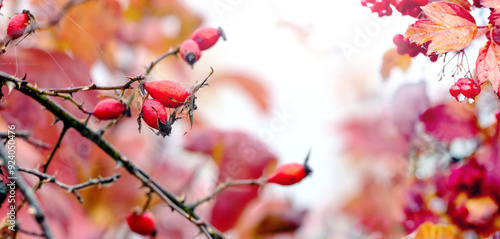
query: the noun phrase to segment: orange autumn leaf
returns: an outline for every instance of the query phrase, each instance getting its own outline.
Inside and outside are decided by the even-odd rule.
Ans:
[[[407,71],[411,63],[411,58],[408,54],[400,55],[398,54],[395,48],[388,50],[385,54],[384,53],[382,66],[380,71],[383,78],[383,79],[387,79],[390,75],[393,68],[395,67],[399,67],[403,72]]]
[[[500,47],[495,43],[489,40],[484,47],[480,49],[478,57],[476,61],[476,73],[479,84],[482,84],[489,80],[493,89],[498,94],[500,87]]]
[[[462,237],[460,232],[455,226],[451,225],[444,225],[434,224],[429,222],[425,222],[427,223],[424,223],[418,228],[415,236],[414,239],[461,239]]]
[[[411,40],[409,41],[421,45],[429,41],[433,41],[429,44],[427,54],[430,54],[434,52],[441,54],[453,51],[459,51],[467,47],[477,34],[478,28],[472,15],[465,9],[459,5],[447,2],[435,2],[421,8],[428,19],[422,20],[417,20],[414,24],[410,25],[404,36]]]

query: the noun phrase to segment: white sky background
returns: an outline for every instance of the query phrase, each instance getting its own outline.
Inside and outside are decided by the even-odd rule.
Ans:
[[[379,69],[384,52],[393,47],[392,38],[395,34],[404,32],[413,19],[401,17],[397,11],[393,17],[380,19],[371,13],[369,9],[361,6],[359,0],[335,1],[236,0],[187,0],[185,4],[205,17],[204,26],[223,26],[229,41],[218,43],[211,52],[204,55],[196,67],[204,69],[210,66],[239,69],[253,72],[260,76],[271,90],[272,96],[271,103],[273,110],[286,112],[296,115],[285,128],[275,133],[273,139],[267,141],[280,157],[281,162],[302,161],[308,150],[312,147],[311,165],[314,171],[312,176],[298,185],[290,187],[276,187],[272,189],[280,194],[289,195],[297,205],[309,206],[323,202],[340,201],[346,198],[346,192],[350,192],[356,184],[357,175],[349,170],[348,164],[341,154],[341,139],[335,136],[334,124],[357,106],[351,95],[376,88],[385,87],[379,76]],[[218,125],[231,129],[242,128],[256,134],[269,127],[270,122],[277,114],[272,114],[268,117],[260,117],[257,108],[253,106],[246,96],[233,89],[230,91],[222,91],[218,98],[211,100],[205,104],[200,101],[199,109],[209,112],[210,119]],[[346,57],[340,48],[346,44],[356,48],[360,51]],[[355,39],[360,32],[365,33],[369,31],[369,36],[364,44],[356,43]],[[307,34],[299,35],[289,27],[281,23],[290,23],[300,28]],[[216,5],[226,7],[228,11],[222,10],[216,11]]]

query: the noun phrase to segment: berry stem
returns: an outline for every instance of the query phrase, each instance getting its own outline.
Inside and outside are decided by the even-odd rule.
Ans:
[[[255,179],[232,180],[226,182],[218,185],[216,190],[204,198],[200,200],[189,206],[188,207],[194,212],[195,208],[204,203],[209,201],[215,197],[218,194],[228,188],[233,186],[248,185],[253,186],[255,185],[260,186],[265,184],[266,182],[266,178],[262,177],[261,178]]]
[[[146,74],[146,76],[150,74],[154,67],[161,61],[167,57],[173,55],[177,55],[179,52],[179,47],[176,48],[167,52],[154,61],[153,62],[152,61],[150,65],[146,70],[145,76]]]

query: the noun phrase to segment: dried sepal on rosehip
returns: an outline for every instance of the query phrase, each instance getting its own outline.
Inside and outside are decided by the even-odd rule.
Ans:
[[[211,66],[211,71],[207,77],[201,83],[195,82],[195,83],[190,90],[190,94],[186,99],[180,112],[181,113],[185,110],[190,120],[190,129],[184,133],[186,134],[192,129],[194,112],[197,108],[195,101],[197,99],[196,94],[198,90],[204,87],[209,85],[207,82],[210,77],[214,72],[213,68]]]
[[[289,163],[279,166],[274,172],[267,180],[268,183],[274,183],[287,186],[295,184],[299,182],[312,173],[312,169],[307,164],[310,157],[310,150],[303,164],[297,163]]]
[[[144,88],[149,94],[152,98],[157,100],[161,102],[165,107],[170,108],[176,108],[182,105],[191,94],[179,83],[174,81],[164,80],[162,81],[153,81],[144,83]]]
[[[226,38],[226,37],[221,27],[216,28],[208,27],[201,27],[203,28],[199,28],[192,33],[191,39],[195,41],[198,45],[200,49],[201,50],[205,50],[211,47],[217,42],[219,38],[222,38],[225,42]]]
[[[120,100],[114,99],[107,99],[100,101],[95,107],[92,114],[94,116],[98,119],[101,120],[110,120],[117,119],[124,115],[130,117],[130,110],[127,104],[126,104]]]
[[[170,134],[171,130],[171,126],[168,121],[168,115],[165,108],[161,102],[157,100],[153,99],[147,99],[143,101],[141,112],[140,115],[146,124],[152,128],[158,130],[158,134],[162,135],[164,137]]]
[[[154,215],[150,212],[146,212],[142,213],[135,211],[129,214],[126,219],[127,223],[129,226],[130,230],[138,234],[146,236],[153,236],[153,238],[156,234],[156,231]]]
[[[181,56],[189,65],[193,66],[196,61],[201,57],[201,51],[198,45],[194,40],[190,39],[186,40],[181,44],[179,48],[179,52]]]

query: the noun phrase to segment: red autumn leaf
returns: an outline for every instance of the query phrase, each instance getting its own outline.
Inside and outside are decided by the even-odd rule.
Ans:
[[[275,165],[276,161],[276,157],[264,144],[247,134],[241,132],[231,131],[227,132],[216,130],[206,130],[201,129],[190,133],[187,137],[184,146],[186,150],[208,154],[212,156],[214,160],[219,166],[219,174],[217,183],[222,183],[228,180],[241,179],[256,179],[262,176],[266,168]],[[222,232],[224,232],[234,227],[241,214],[250,201],[257,197],[259,187],[255,186],[244,185],[230,188],[218,194],[215,201],[210,220],[213,225]]]
[[[467,0],[446,0],[446,2],[453,3],[461,6],[468,11],[471,11],[471,6],[472,6],[470,2]]]
[[[468,46],[470,42],[474,39],[477,33],[478,29],[474,19],[468,11],[459,5],[447,2],[435,2],[421,8],[428,19],[422,20],[417,20],[414,24],[410,25],[406,32],[405,37],[418,44],[421,45],[429,41],[433,41],[429,45],[427,53],[428,54],[435,52],[439,54],[446,53],[452,51],[458,51],[463,49]]]
[[[447,105],[439,105],[429,109],[421,115],[420,120],[424,123],[426,131],[431,135],[437,139],[444,142],[449,142],[456,138],[468,138],[476,136],[480,129],[474,112],[470,107],[459,104],[452,103]]]
[[[478,57],[476,61],[476,73],[479,84],[482,84],[489,80],[491,84],[493,89],[497,93],[499,92],[500,82],[500,47],[495,43],[489,40],[484,47],[480,49]]]

